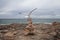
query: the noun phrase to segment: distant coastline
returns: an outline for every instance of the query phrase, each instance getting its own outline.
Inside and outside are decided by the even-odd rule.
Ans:
[[[26,18],[0,18],[0,20],[3,19],[28,19]],[[34,19],[60,19],[60,18],[31,18]]]

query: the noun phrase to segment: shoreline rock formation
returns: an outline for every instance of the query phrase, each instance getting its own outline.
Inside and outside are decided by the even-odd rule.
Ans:
[[[60,40],[60,24],[59,25],[58,24],[56,26],[50,25],[50,24],[34,24],[34,26],[36,26],[36,32],[35,33],[36,33],[36,35],[31,35],[31,36],[25,36],[22,34],[23,30],[28,24],[17,24],[15,23],[15,24],[13,23],[14,25],[12,25],[10,24],[10,25],[0,25],[0,40]],[[12,28],[14,26],[14,28]],[[3,28],[1,29],[1,27]],[[10,26],[11,25],[11,26]],[[6,28],[5,28],[6,27]],[[13,30],[14,29],[14,30]],[[11,36],[10,36],[11,35]]]

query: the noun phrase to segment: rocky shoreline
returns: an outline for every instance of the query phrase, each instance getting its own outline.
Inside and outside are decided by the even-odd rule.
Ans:
[[[58,22],[53,22],[52,25],[48,24],[35,24],[33,25],[37,28],[36,29],[35,35],[24,36],[23,31],[23,30],[27,25],[28,24],[23,24],[15,23],[8,25],[0,25],[0,40],[60,40],[60,23]]]

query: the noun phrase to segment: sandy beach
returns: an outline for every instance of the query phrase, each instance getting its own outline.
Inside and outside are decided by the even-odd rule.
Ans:
[[[23,32],[24,28],[28,25],[27,24],[23,24],[15,23],[8,25],[0,25],[0,40],[60,40],[60,23],[55,23],[54,25],[54,21],[52,24],[41,24],[43,23],[39,24],[34,24],[36,30],[35,35],[32,35],[24,36]]]

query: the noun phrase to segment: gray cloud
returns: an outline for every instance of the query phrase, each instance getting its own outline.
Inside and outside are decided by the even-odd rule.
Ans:
[[[25,18],[26,14],[27,16],[29,12],[34,8],[39,8],[37,10],[32,13],[32,17],[36,17],[45,18],[49,17],[48,18],[52,17],[51,18],[53,17],[58,18],[60,18],[60,0],[0,0],[0,18]]]

